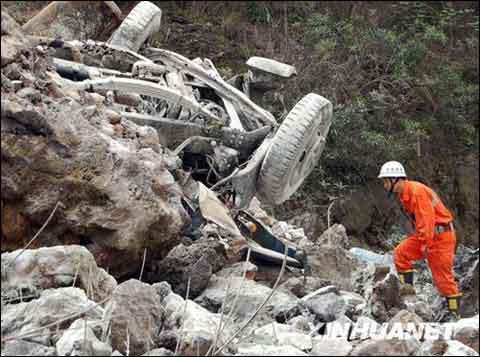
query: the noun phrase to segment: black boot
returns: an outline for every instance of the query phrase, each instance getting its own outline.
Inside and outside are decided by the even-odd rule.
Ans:
[[[414,270],[406,272],[398,273],[399,279],[402,284],[411,284],[413,287],[414,283]]]

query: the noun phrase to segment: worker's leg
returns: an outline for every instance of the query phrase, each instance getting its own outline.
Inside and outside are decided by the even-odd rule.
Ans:
[[[456,239],[455,232],[444,232],[435,236],[433,245],[428,252],[428,261],[432,274],[433,279],[437,289],[442,296],[449,297],[459,295],[458,287],[454,277],[453,267],[455,256]]]
[[[393,258],[396,269],[399,274],[413,272],[412,261],[419,260],[423,258],[423,254],[421,251],[421,244],[419,240],[415,238],[410,237],[400,243],[395,249],[393,254]]]

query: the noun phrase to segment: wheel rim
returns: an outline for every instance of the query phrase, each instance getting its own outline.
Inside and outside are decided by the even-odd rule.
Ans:
[[[322,120],[316,120],[317,125],[308,131],[312,133],[304,140],[304,144],[295,161],[295,166],[290,172],[286,180],[286,183],[283,198],[287,197],[297,190],[307,176],[309,175],[316,165],[320,157],[326,142],[325,135],[329,127],[322,125]]]

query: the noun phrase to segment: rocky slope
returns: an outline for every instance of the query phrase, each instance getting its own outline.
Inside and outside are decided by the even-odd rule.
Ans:
[[[478,271],[479,253],[463,246],[459,249],[455,269],[465,296],[461,311],[465,318],[452,325],[450,336],[443,324],[436,330],[451,337],[443,341],[428,336],[425,331],[410,328],[423,326],[422,322],[439,322],[445,308],[437,297],[427,268],[421,264],[414,288],[400,283],[391,265],[391,256],[359,250],[343,225],[334,225],[314,236],[306,236],[302,228],[270,217],[254,199],[249,211],[267,224],[277,236],[296,244],[307,252],[307,266],[303,270],[289,267],[281,274],[279,266],[266,265],[260,261],[243,262],[241,256],[232,256],[227,232],[210,222],[200,227],[200,239],[195,241],[182,235],[182,228],[190,222],[180,202],[182,191],[177,179],[181,177],[179,159],[161,145],[155,130],[137,125],[119,116],[108,97],[74,89],[51,70],[51,60],[44,48],[32,46],[12,19],[2,12],[1,128],[2,200],[1,312],[2,356],[27,355],[239,355],[478,355]],[[378,328],[376,336],[365,334],[365,327]],[[27,249],[23,249],[37,232],[36,238]],[[338,335],[344,338],[328,339]]]

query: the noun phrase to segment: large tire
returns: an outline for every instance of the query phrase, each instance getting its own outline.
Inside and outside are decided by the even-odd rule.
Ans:
[[[290,112],[280,126],[275,136],[263,162],[257,183],[257,193],[260,199],[271,204],[280,204],[289,198],[299,187],[307,176],[311,173],[318,161],[324,148],[332,117],[332,103],[320,95],[310,93],[300,100]]]
[[[116,46],[125,48],[135,52],[139,50],[148,37],[160,30],[162,10],[154,4],[148,1],[142,1],[134,7],[116,31],[111,36],[107,43]]]

